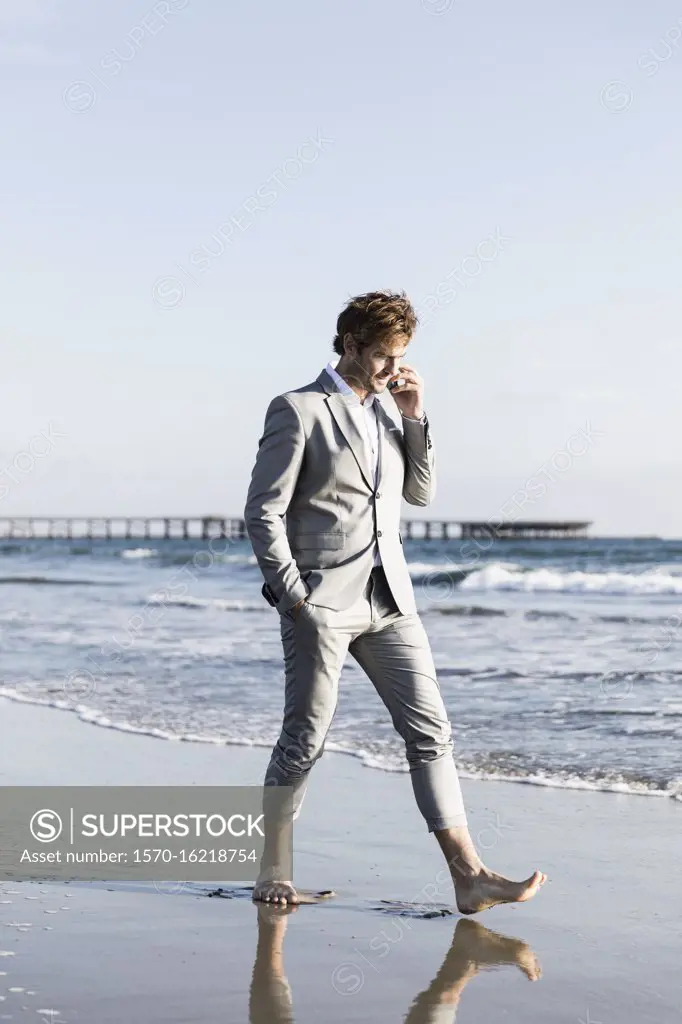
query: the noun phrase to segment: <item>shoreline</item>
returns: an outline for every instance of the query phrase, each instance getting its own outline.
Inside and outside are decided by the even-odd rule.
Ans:
[[[80,710],[73,702],[58,699],[48,700],[8,692],[8,688],[0,686],[0,709],[7,704],[30,707],[36,707],[68,714],[84,725],[132,736],[138,736],[174,744],[200,745],[217,749],[246,749],[270,751],[274,742],[242,741],[231,739],[205,737],[191,734],[176,736],[159,729],[138,727],[112,722],[104,716],[87,709]],[[682,784],[668,790],[648,788],[644,783],[608,782],[600,783],[574,777],[564,779],[551,776],[516,776],[470,771],[457,766],[460,779],[471,781],[518,785],[570,792],[599,793],[653,798],[682,803]],[[364,768],[386,774],[407,775],[407,765],[396,768],[369,762],[369,758],[361,751],[355,751],[340,747],[332,741],[325,746],[325,752],[353,759]]]
[[[93,728],[76,716],[48,706],[17,703],[0,697],[0,785],[262,785],[271,749],[263,747],[209,744],[174,741],[160,743],[153,737],[113,729]],[[679,806],[672,800],[641,800],[638,796],[592,790],[555,789],[494,780],[462,779],[462,786],[472,837],[485,849],[510,856],[513,862],[490,867],[503,873],[525,878],[535,866],[548,871],[533,851],[530,860],[526,852],[532,845],[520,840],[527,829],[540,849],[548,845],[553,863],[561,864],[554,848],[567,824],[579,829],[583,821],[600,830],[600,845],[620,853],[618,843],[643,844],[647,832],[651,849],[672,857],[680,832]],[[382,833],[399,837],[410,846],[409,865],[418,856],[419,872],[440,870],[442,858],[416,809],[407,772],[366,771],[358,759],[327,750],[311,773],[304,809],[295,829],[296,864],[314,875],[299,882],[307,887],[338,890],[338,881],[320,874],[319,863],[340,858],[341,862],[378,862],[378,856],[366,856],[361,844],[338,839],[358,832],[362,838],[378,818]],[[388,877],[407,882],[393,849],[384,871],[395,868]],[[588,856],[589,838],[581,831],[572,840]],[[357,879],[348,879],[360,887],[356,894],[377,895]],[[385,840],[373,836],[366,846],[386,848]],[[331,857],[331,841],[342,842],[342,849]],[[367,817],[367,807],[377,807],[371,819]],[[412,898],[403,887],[400,898]],[[628,824],[637,821],[637,831]]]

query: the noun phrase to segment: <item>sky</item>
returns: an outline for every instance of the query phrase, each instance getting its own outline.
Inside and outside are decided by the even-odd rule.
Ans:
[[[682,80],[682,5],[665,0],[556,3],[545,0],[391,0],[230,4],[215,0],[0,0],[0,129],[3,139],[0,268],[0,515],[240,515],[270,398],[313,381],[330,358],[337,315],[351,295],[382,288],[407,291],[422,321],[407,354],[421,376],[437,461],[438,494],[427,509],[404,507],[404,514],[442,518],[575,518],[593,521],[592,534],[682,536],[680,275],[682,226],[679,102]]]

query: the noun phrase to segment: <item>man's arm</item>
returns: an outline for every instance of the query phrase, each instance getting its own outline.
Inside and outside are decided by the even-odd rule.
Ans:
[[[294,561],[284,525],[283,518],[290,504],[303,459],[305,444],[305,435],[299,413],[285,396],[277,396],[268,407],[244,510],[245,527],[260,569],[277,603],[277,611],[286,611],[310,593]]]
[[[402,362],[387,384],[402,417],[405,463],[405,469],[402,496],[411,505],[426,506],[433,500],[436,490],[435,458],[428,420],[425,414],[423,402],[424,381],[413,366]]]
[[[406,461],[402,497],[411,505],[426,506],[434,499],[436,489],[435,454],[426,413],[419,419],[412,418],[401,413]]]

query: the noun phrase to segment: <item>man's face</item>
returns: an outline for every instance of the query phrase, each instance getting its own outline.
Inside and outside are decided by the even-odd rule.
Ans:
[[[367,379],[363,382],[363,386],[373,393],[381,393],[386,389],[387,383],[397,372],[407,350],[407,344],[403,338],[392,340],[388,339],[383,341],[370,343],[367,347],[355,356],[365,369],[368,375]]]

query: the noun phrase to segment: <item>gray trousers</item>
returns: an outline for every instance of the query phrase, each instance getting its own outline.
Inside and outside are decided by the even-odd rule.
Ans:
[[[394,603],[382,566],[374,567],[362,595],[350,608],[338,611],[304,602],[295,617],[290,610],[279,615],[285,666],[285,704],[282,731],[274,747],[266,775],[266,786],[291,786],[293,819],[299,815],[311,767],[323,753],[325,740],[337,706],[339,677],[348,650],[366,673],[387,708],[395,728],[403,739],[416,803],[427,824],[428,832],[467,824],[458,775],[454,761],[450,725],[439,688],[428,638],[418,614],[403,615]]]

